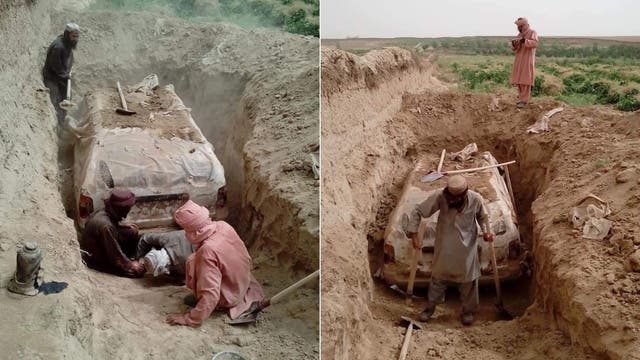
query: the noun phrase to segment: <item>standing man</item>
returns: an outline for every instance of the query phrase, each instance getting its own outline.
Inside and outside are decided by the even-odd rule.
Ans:
[[[70,78],[73,61],[73,51],[76,47],[80,34],[80,29],[78,25],[74,23],[68,23],[65,27],[64,33],[60,35],[52,42],[47,51],[46,59],[43,71],[43,79],[45,86],[49,89],[51,101],[55,108],[57,117],[59,122],[63,120],[67,112],[58,105],[65,99],[67,90],[67,82]]]
[[[129,189],[113,189],[109,198],[105,200],[105,209],[93,213],[86,224],[80,240],[80,246],[83,251],[82,256],[85,263],[92,269],[125,277],[142,277],[145,273],[145,268],[143,264],[130,258],[134,257],[139,238],[136,224],[128,225],[119,224],[126,217],[135,203],[135,196]]]
[[[416,234],[422,218],[427,218],[439,210],[437,223],[431,281],[428,292],[428,300],[426,309],[420,314],[420,321],[428,321],[435,312],[436,304],[443,303],[446,289],[448,285],[457,285],[459,290],[462,303],[461,323],[465,325],[472,325],[479,302],[478,281],[481,274],[477,246],[477,223],[481,224],[484,241],[492,242],[494,237],[490,229],[489,216],[483,204],[483,197],[476,192],[468,190],[467,180],[462,176],[458,175],[449,178],[445,188],[431,195],[413,210],[406,230],[407,236],[411,239],[414,249],[418,250],[422,249],[422,239],[418,239]]]
[[[535,74],[535,54],[538,43],[538,37],[536,32],[530,28],[527,18],[521,17],[515,21],[519,33],[516,39],[512,40],[511,47],[515,54],[515,58],[510,81],[511,84],[517,86],[519,95],[517,105],[518,108],[522,108],[529,102],[531,95],[531,89],[534,84]]]

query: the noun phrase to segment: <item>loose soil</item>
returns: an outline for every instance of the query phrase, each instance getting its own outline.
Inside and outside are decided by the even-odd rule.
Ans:
[[[318,267],[318,185],[307,163],[318,144],[318,39],[267,29],[246,30],[226,24],[199,24],[152,13],[128,13],[86,10],[90,1],[31,2],[14,0],[3,3],[0,18],[0,32],[8,50],[0,56],[0,106],[0,147],[4,158],[0,171],[0,288],[5,288],[15,269],[16,246],[25,241],[38,241],[45,255],[43,263],[45,280],[66,281],[70,286],[60,294],[24,297],[0,290],[0,346],[6,359],[66,358],[71,359],[210,359],[215,351],[234,350],[251,359],[318,359],[318,284],[304,288],[281,303],[270,306],[255,326],[234,328],[224,324],[225,314],[217,312],[198,329],[165,325],[165,314],[187,310],[181,299],[188,293],[186,288],[165,278],[125,279],[89,270],[82,264],[72,220],[66,217],[64,206],[70,207],[68,190],[72,177],[68,143],[58,139],[54,113],[40,75],[47,46],[70,19],[78,22],[84,31],[75,54],[73,97],[78,102],[86,92],[97,89],[114,89],[116,79],[124,86],[136,84],[151,72],[159,75],[161,86],[172,82],[207,139],[213,143],[226,171],[231,211],[229,220],[249,245],[254,261],[254,273],[270,296]]]
[[[481,308],[472,327],[462,327],[459,321],[460,305],[452,291],[446,304],[437,309],[434,320],[415,334],[407,358],[486,359],[638,359],[640,308],[638,304],[640,274],[624,267],[630,254],[637,250],[640,188],[637,172],[621,183],[619,172],[638,168],[640,113],[621,113],[606,107],[568,108],[551,118],[551,131],[540,135],[526,134],[525,130],[549,110],[561,105],[551,101],[535,102],[521,111],[515,108],[515,93],[495,96],[452,92],[434,76],[438,70],[427,61],[418,65],[405,50],[394,48],[372,51],[361,58],[339,50],[322,48],[322,150],[323,154],[322,227],[322,357],[384,359],[397,358],[405,330],[397,325],[400,316],[416,317],[425,305],[425,300],[415,300],[412,306],[405,306],[402,298],[373,276],[381,264],[382,232],[407,176],[417,161],[429,156],[435,170],[441,150],[459,151],[470,142],[477,142],[479,149],[491,151],[498,161],[517,160],[510,168],[521,234],[533,256],[533,279],[505,286],[505,306],[518,315],[514,321],[499,321],[493,304],[495,296],[490,286],[481,290]],[[611,236],[603,241],[582,239],[580,231],[572,229],[568,215],[571,208],[589,192],[608,200],[613,210]]]

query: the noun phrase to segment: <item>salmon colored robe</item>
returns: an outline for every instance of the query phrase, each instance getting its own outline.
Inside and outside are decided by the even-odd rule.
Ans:
[[[535,54],[538,43],[538,37],[536,32],[533,29],[529,28],[518,35],[516,40],[525,39],[524,45],[519,43],[514,47],[512,45],[512,49],[515,53],[515,58],[510,79],[510,83],[514,85],[526,85],[533,86],[535,77]]]
[[[250,308],[252,302],[264,300],[264,294],[260,285],[251,273],[251,266],[252,260],[243,242],[233,228],[227,223],[223,221],[210,221],[209,216],[209,211],[189,200],[185,205],[176,211],[175,219],[184,229],[188,240],[197,247],[196,252],[188,256],[186,267],[186,286],[194,291],[197,302],[196,306],[186,315],[186,322],[191,326],[200,325],[217,308],[228,308],[230,317],[234,319]]]

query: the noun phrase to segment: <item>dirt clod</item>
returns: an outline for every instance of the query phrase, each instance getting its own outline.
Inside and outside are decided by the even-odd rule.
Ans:
[[[629,182],[635,179],[637,174],[635,168],[629,168],[627,169],[619,172],[616,176],[616,183],[624,183]]]
[[[626,264],[627,271],[629,271],[640,272],[640,250],[636,251],[628,257]]]

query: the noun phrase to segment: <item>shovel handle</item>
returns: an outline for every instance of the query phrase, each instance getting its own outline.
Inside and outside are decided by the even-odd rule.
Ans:
[[[473,172],[492,168],[504,166],[516,163],[516,161],[514,160],[508,162],[480,167],[472,168],[468,169],[456,170],[444,172],[443,174],[447,175],[465,173]]]
[[[514,212],[514,216],[517,218],[516,204],[510,176],[509,169],[508,171],[508,166],[505,166],[504,171],[505,169],[505,175],[507,182],[507,186],[512,203],[512,205]]]
[[[291,293],[300,287],[310,282],[319,276],[319,270],[316,271],[302,279],[292,285],[281,291],[269,299],[269,303],[272,304],[277,302]]]
[[[495,283],[497,299],[498,304],[502,304],[502,297],[499,277],[495,252],[493,241],[491,241],[489,247],[493,269],[493,274]]]
[[[405,302],[406,305],[411,305],[413,296],[413,292],[417,270],[418,261],[420,256],[422,252],[422,249],[415,249],[412,247],[413,250],[412,255],[412,259],[411,263],[410,274],[407,286]],[[421,242],[424,238],[424,234],[426,229],[426,219],[420,222],[419,228],[416,236]]]
[[[71,100],[71,78],[67,79],[67,89],[66,98],[67,100]]]
[[[413,328],[413,322],[410,322],[407,328],[403,342],[400,354],[398,359],[401,360],[405,360],[407,355]]]
[[[128,111],[128,109],[125,98],[121,89],[121,87],[119,81],[117,81],[117,87],[121,103],[122,108],[126,111]]]
[[[410,276],[408,282],[406,293],[405,304],[407,305],[411,305],[412,301],[414,284],[417,270],[417,266],[419,254],[421,251],[421,249],[413,249],[412,255],[412,259],[410,272]]]
[[[437,168],[437,172],[441,172],[445,157],[446,153],[446,149],[443,149],[441,155],[439,163]]]

